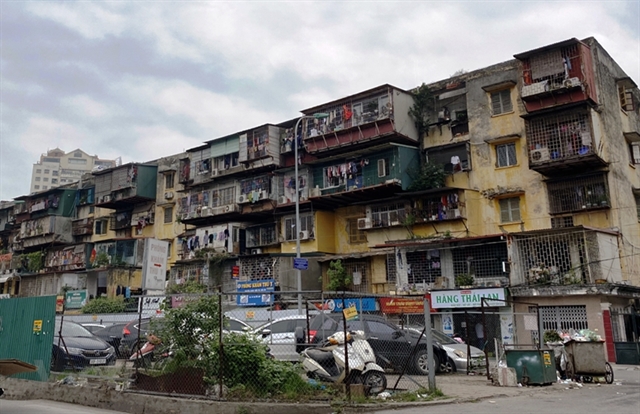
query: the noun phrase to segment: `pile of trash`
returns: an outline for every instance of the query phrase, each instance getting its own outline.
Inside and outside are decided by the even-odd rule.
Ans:
[[[602,342],[603,340],[601,336],[597,332],[597,330],[584,329],[577,331],[573,329],[566,331],[546,331],[544,334],[545,343],[550,346],[562,345],[572,340],[579,342]]]

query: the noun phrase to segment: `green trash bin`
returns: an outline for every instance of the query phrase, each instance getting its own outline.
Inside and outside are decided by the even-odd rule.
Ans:
[[[505,352],[507,366],[515,369],[518,382],[524,385],[545,385],[553,383],[557,381],[557,377],[553,350],[525,349],[507,349]]]

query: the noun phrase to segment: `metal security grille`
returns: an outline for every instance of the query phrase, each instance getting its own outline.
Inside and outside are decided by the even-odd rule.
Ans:
[[[586,209],[600,208],[609,206],[609,200],[608,189],[605,175],[601,174],[597,175],[577,178],[555,182],[549,182],[547,185],[549,195],[550,211],[551,214],[565,213],[575,211]]]
[[[352,276],[353,291],[367,293],[369,284],[369,276],[366,262],[345,262],[343,263],[348,275]],[[359,282],[359,284],[355,283]]]
[[[574,110],[555,115],[547,115],[532,119],[525,123],[529,152],[530,162],[535,164],[552,160],[564,159],[569,157],[589,155],[593,152],[591,126],[588,114],[584,110],[578,111]]]
[[[567,331],[571,329],[575,330],[588,329],[587,313],[585,305],[575,305],[571,306],[545,306],[539,307],[542,325],[544,330],[556,330]]]

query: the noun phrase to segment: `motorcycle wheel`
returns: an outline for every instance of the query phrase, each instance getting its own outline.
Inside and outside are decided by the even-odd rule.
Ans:
[[[366,391],[370,395],[376,395],[382,392],[386,389],[387,385],[387,379],[384,373],[379,371],[369,371],[362,376],[362,382]]]

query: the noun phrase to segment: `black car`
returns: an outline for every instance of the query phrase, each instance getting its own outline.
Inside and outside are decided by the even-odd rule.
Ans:
[[[62,325],[61,337],[60,332],[61,322],[56,320],[56,324],[53,345],[51,365],[52,371],[62,371],[66,369],[82,369],[89,366],[113,365],[116,361],[115,349],[105,341],[95,336],[85,328],[79,324],[72,322],[65,321]]]
[[[361,330],[365,332],[368,341],[376,354],[377,361],[383,368],[398,371],[403,371],[406,364],[409,372],[424,375],[428,374],[426,339],[417,332],[404,330],[380,316],[367,314],[360,314],[356,320],[347,321],[347,330]],[[310,321],[309,330],[309,338],[312,343],[321,343],[332,334],[343,329],[342,313],[324,313],[316,316]],[[448,362],[447,353],[440,344],[434,342],[433,347],[436,372],[443,372],[442,366]],[[417,348],[412,352],[417,343]]]
[[[142,320],[136,319],[129,322],[122,327],[122,335],[118,349],[121,356],[127,358],[132,354],[134,350],[141,346],[146,342],[146,334],[149,329],[151,320],[150,318],[143,318]]]
[[[92,332],[94,335],[102,339],[115,348],[117,358],[125,357],[121,353],[119,348],[124,334],[123,330],[127,323],[117,323]]]

